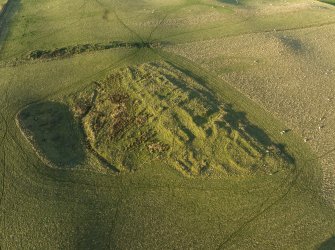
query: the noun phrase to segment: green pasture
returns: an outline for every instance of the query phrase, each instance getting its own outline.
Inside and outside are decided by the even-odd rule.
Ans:
[[[280,133],[286,126],[209,70],[205,69],[181,56],[167,52],[164,43],[173,44],[254,32],[267,32],[274,29],[295,29],[334,22],[324,14],[331,10],[311,9],[295,12],[262,16],[241,13],[242,9],[266,4],[270,1],[242,1],[237,5],[220,1],[188,0],[106,1],[23,0],[11,2],[13,13],[7,35],[0,53],[0,158],[1,174],[0,185],[1,231],[1,249],[316,249],[326,249],[333,244],[335,231],[335,212],[320,195],[321,171],[318,156],[311,151],[301,138],[292,132]],[[124,171],[117,174],[106,167],[85,149],[85,136],[75,118],[70,101],[103,82],[112,74],[128,67],[134,68],[159,61],[156,68],[143,73],[142,81],[153,70],[164,70],[165,65],[177,70],[188,80],[182,84],[207,91],[213,94],[204,101],[230,104],[235,112],[240,112],[274,143],[284,145],[286,152],[295,159],[289,167],[275,174],[229,175],[219,178],[204,176],[184,176],[165,158],[139,159],[137,171]],[[46,60],[40,59],[22,60],[33,51],[47,51],[84,44],[107,44],[115,41],[143,43],[162,42],[161,46],[120,47],[102,50],[91,50]],[[157,113],[162,103],[151,93],[143,98],[145,106]],[[200,133],[187,115],[178,109],[178,116],[184,115],[188,129]],[[128,91],[132,96],[146,92],[145,84]],[[209,150],[205,136],[200,143]],[[153,125],[161,127],[167,117]],[[107,89],[112,93],[118,90],[111,85]],[[103,153],[114,148],[101,148]],[[174,103],[170,100],[164,104],[170,106]],[[172,138],[165,138],[166,143],[171,143]],[[150,101],[158,106],[155,110]]]

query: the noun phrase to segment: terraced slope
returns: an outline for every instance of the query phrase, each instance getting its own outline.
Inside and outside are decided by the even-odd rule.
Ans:
[[[106,80],[97,84],[93,92],[87,91],[74,98],[74,112],[82,121],[84,130],[90,147],[101,157],[105,159],[119,171],[130,171],[135,170],[145,162],[153,158],[160,158],[186,175],[208,175],[212,176],[241,175],[260,173],[273,174],[286,167],[290,162],[290,158],[281,146],[272,142],[263,131],[248,122],[244,114],[240,112],[235,112],[229,103],[221,102],[206,88],[188,76],[164,62],[142,64],[136,67],[129,67],[119,70],[108,76]]]

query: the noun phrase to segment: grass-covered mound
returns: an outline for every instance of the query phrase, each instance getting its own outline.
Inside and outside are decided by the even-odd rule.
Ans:
[[[136,67],[127,67],[114,72],[102,82],[96,84],[96,88],[92,91],[85,91],[75,97],[73,103],[74,114],[81,119],[89,146],[97,155],[119,171],[130,171],[135,170],[141,165],[153,159],[160,159],[184,174],[190,176],[204,175],[208,176],[246,175],[258,173],[272,174],[288,166],[291,160],[285,152],[283,147],[274,143],[262,130],[249,123],[244,113],[234,111],[231,105],[220,101],[206,88],[190,77],[168,64],[160,62],[143,64]]]
[[[83,162],[85,157],[85,153],[82,138],[81,132],[68,108],[65,104],[47,101],[30,105],[29,105],[18,114],[18,121],[21,128],[27,138],[31,142],[35,149],[42,158],[53,165],[60,167],[73,167]]]

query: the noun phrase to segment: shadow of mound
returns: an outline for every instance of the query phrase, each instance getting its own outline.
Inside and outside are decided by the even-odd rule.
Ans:
[[[238,5],[241,1],[242,0],[218,0],[218,2],[228,4]]]
[[[304,46],[301,40],[290,36],[278,36],[279,39],[283,44],[285,46],[293,52],[296,53],[300,53],[304,52]]]
[[[294,164],[296,159],[287,152],[286,145],[279,143],[274,143],[267,133],[259,127],[249,122],[247,118],[246,113],[234,110],[231,104],[227,104],[225,107],[227,112],[226,119],[229,122],[230,126],[236,130],[240,130],[242,126],[246,133],[250,135],[263,145],[265,148],[275,147],[275,151],[281,155],[288,163]]]
[[[332,236],[332,237],[325,241],[326,242],[321,243],[317,249],[320,250],[331,250],[335,249],[335,236]]]
[[[76,123],[72,115],[67,106],[61,103],[47,101],[30,105],[21,111],[18,116],[19,124],[26,135],[41,155],[54,164],[60,167],[73,167],[84,161],[85,155],[84,147],[82,141],[83,136],[80,128]]]
[[[335,6],[335,1],[333,0],[319,0],[320,2],[328,4]]]

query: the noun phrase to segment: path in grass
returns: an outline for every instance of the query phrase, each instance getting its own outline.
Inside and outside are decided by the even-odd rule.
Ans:
[[[2,237],[7,248],[17,248],[21,246],[48,247],[57,245],[61,247],[73,246],[80,247],[84,245],[101,249],[113,247],[128,248],[136,247],[149,248],[180,248],[201,247],[220,248],[256,246],[259,240],[264,248],[273,244],[286,248],[293,245],[310,246],[329,237],[329,232],[334,230],[333,213],[328,207],[322,205],[317,192],[318,175],[313,174],[314,161],[308,148],[294,135],[282,138],[276,133],[284,126],[269,116],[264,117],[263,110],[231,87],[197,65],[178,56],[153,48],[142,48],[124,52],[112,51],[120,56],[104,56],[102,52],[96,59],[90,55],[81,55],[58,62],[53,61],[4,69],[1,72],[9,72],[14,76],[19,71],[23,75],[15,77],[16,86],[7,81],[0,85],[3,90],[8,85],[9,96],[3,98],[3,122],[8,123],[8,132],[3,133],[6,142],[3,147],[3,189],[4,205],[3,228],[7,229]],[[180,176],[159,161],[134,174],[114,177],[106,173],[86,171],[63,171],[47,168],[40,162],[15,126],[15,117],[18,111],[32,102],[41,102],[60,97],[81,89],[91,81],[101,79],[114,68],[137,64],[155,60],[164,60],[177,67],[213,91],[218,97],[233,104],[238,110],[247,111],[248,118],[264,129],[273,139],[286,143],[297,162],[294,169],[280,176],[268,178],[230,179],[226,181],[188,180]],[[47,76],[35,80],[33,85],[23,81],[33,72],[37,73],[49,70]],[[299,225],[300,230],[292,238],[290,225]],[[29,228],[28,223],[39,232],[35,235]],[[48,89],[44,87],[48,78]],[[60,75],[54,72],[65,72]],[[81,67],[76,66],[80,61]],[[88,67],[95,64],[95,68]],[[67,235],[62,234],[63,229]]]

